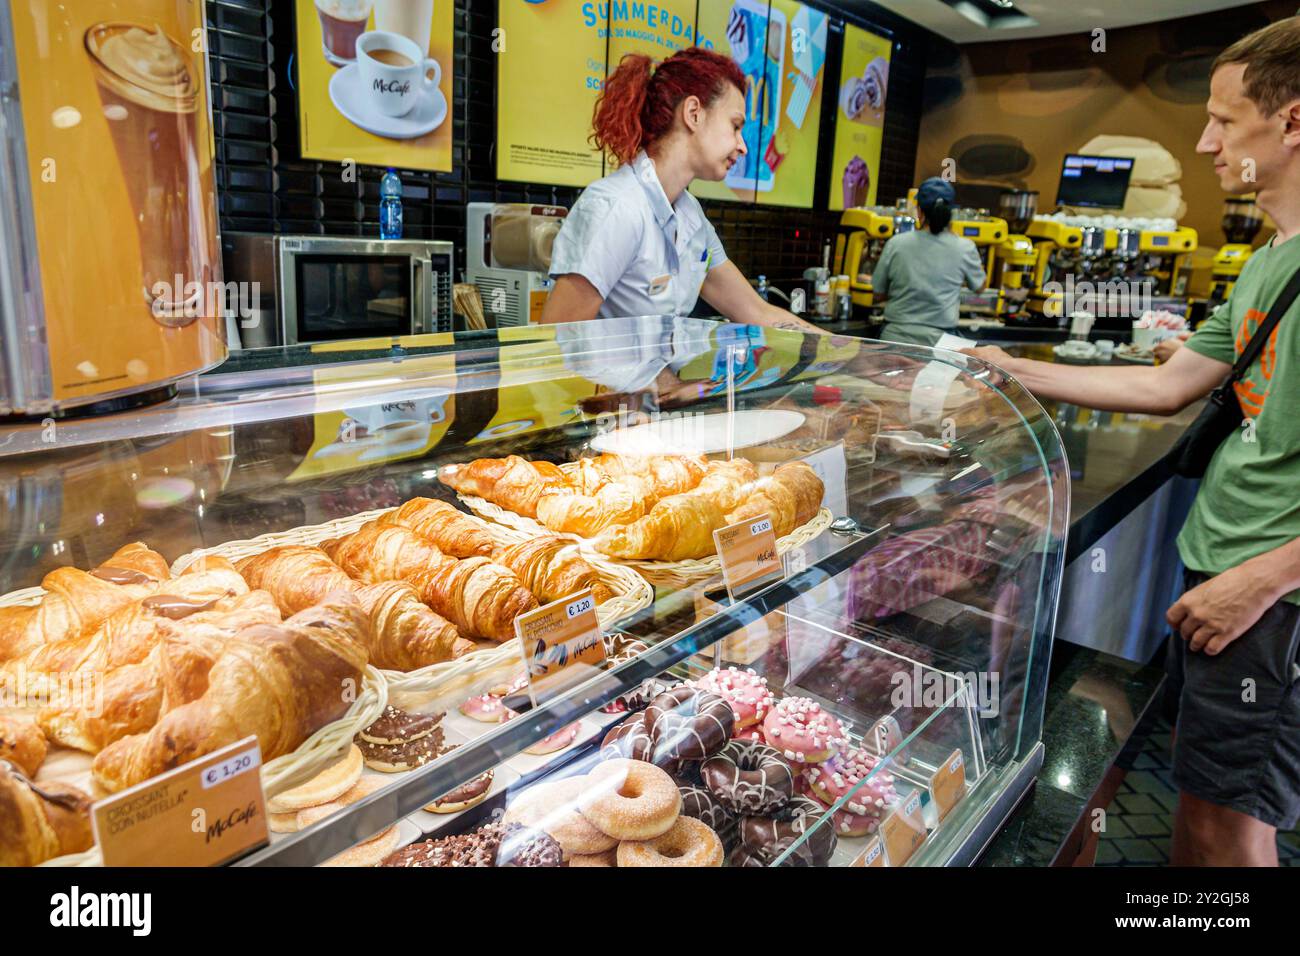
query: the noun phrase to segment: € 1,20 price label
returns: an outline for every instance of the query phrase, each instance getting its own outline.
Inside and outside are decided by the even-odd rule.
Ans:
[[[929,785],[931,796],[936,806],[937,820],[942,820],[955,805],[963,798],[966,789],[963,753],[958,749],[953,751],[932,775]]]
[[[916,790],[889,814],[881,824],[880,829],[889,863],[893,867],[902,866],[925,840],[927,832],[922,816],[921,803],[921,791]]]
[[[106,866],[209,866],[229,861],[266,842],[269,836],[265,801],[260,779],[261,755],[256,736],[249,737],[94,804],[92,808],[93,828]]]
[[[515,619],[515,630],[520,641],[534,704],[541,704],[543,696],[551,696],[587,677],[602,664],[605,656],[604,642],[591,589],[586,589],[570,596],[521,615]]]
[[[724,579],[730,596],[734,600],[780,578],[783,572],[777,549],[776,538],[770,516],[762,515],[714,531],[715,544],[721,561]]]

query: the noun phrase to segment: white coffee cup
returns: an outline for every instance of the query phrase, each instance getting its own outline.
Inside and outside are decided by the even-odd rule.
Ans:
[[[437,61],[424,55],[413,41],[399,34],[377,30],[363,33],[356,42],[357,59],[363,94],[367,103],[377,112],[394,117],[404,116],[414,108],[421,98],[439,85],[442,69]]]

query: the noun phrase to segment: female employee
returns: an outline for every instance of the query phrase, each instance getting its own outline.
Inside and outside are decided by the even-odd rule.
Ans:
[[[716,233],[687,187],[696,178],[720,182],[747,149],[741,132],[745,122],[745,75],[731,59],[693,46],[678,52],[655,67],[646,55],[627,55],[609,78],[596,105],[592,141],[620,163],[618,170],[588,186],[570,211],[554,243],[551,270],[556,282],[541,316],[541,323],[581,321],[599,317],[690,314],[700,295],[729,321],[814,332],[821,330],[762,300],[725,253]]]
[[[949,231],[955,194],[951,184],[934,176],[922,182],[917,194],[919,214],[917,230],[896,235],[887,241],[872,276],[873,295],[876,302],[884,301],[885,326],[880,338],[889,341],[934,346],[942,333],[954,331],[957,327],[959,298],[963,285],[977,291],[984,289],[986,279],[984,263],[974,243]]]

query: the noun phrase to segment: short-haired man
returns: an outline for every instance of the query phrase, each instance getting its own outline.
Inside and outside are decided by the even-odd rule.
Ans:
[[[1188,572],[1187,590],[1166,614],[1176,632],[1170,651],[1183,685],[1174,748],[1174,776],[1180,792],[1171,852],[1177,865],[1277,865],[1276,829],[1296,826],[1300,806],[1300,302],[1284,315],[1262,354],[1236,386],[1241,408],[1254,425],[1225,441],[1214,455],[1177,545]],[[1229,194],[1257,193],[1257,203],[1278,225],[1275,238],[1251,257],[1229,299],[1166,363],[1153,368],[1083,368],[1014,358],[991,346],[971,351],[1004,369],[1040,396],[1105,410],[1171,414],[1208,394],[1221,381],[1300,264],[1300,74],[1300,16],[1258,30],[1226,49],[1213,65],[1207,124],[1196,150],[1212,157],[1222,186]]]

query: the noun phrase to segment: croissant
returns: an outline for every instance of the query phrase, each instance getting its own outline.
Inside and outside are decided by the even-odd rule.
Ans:
[[[35,784],[13,763],[0,759],[0,854],[0,867],[37,865],[55,857],[89,850],[94,841],[90,817],[91,797],[74,787],[57,783]]]
[[[72,567],[58,567],[45,575],[41,585],[47,593],[36,606],[0,608],[0,662],[20,656],[47,642],[80,636],[93,630],[117,609],[151,593],[159,581],[169,578],[165,559],[138,542],[122,547],[102,565],[89,573]]]
[[[366,641],[368,619],[354,594],[337,593],[281,623],[248,625],[226,639],[221,653],[208,673],[206,691],[199,698],[168,711],[149,732],[124,737],[102,750],[92,762],[92,778],[105,790],[113,793],[217,750],[254,733],[265,761],[292,752],[321,727],[345,714],[356,694],[367,662]]]
[[[104,670],[80,671],[75,675],[92,674],[95,681],[65,681],[57,698],[38,712],[38,724],[51,741],[93,754],[126,735],[148,731],[163,713],[200,695],[206,688],[207,673],[214,662],[224,639],[246,625],[279,623],[279,610],[268,592],[256,591],[220,601],[212,608],[175,621],[161,616],[153,623],[154,645],[143,659]],[[182,662],[186,668],[183,674],[175,670]]]
[[[276,547],[244,559],[237,563],[236,567],[250,587],[270,592],[284,615],[288,616],[319,603],[325,595],[338,590],[354,590],[357,584],[319,548],[296,545]]]
[[[474,557],[445,565],[427,574],[418,585],[421,600],[439,614],[451,621],[464,637],[481,637],[503,642],[514,637],[513,622],[516,616],[539,607],[537,600],[510,569],[482,557]]]
[[[649,479],[656,500],[676,494],[681,494],[694,488],[704,476],[708,461],[701,455],[631,456],[607,453],[589,459],[591,466],[611,478],[619,478],[634,475],[644,476]]]
[[[113,613],[93,632],[78,637],[46,643],[23,656],[0,665],[0,686],[21,685],[24,694],[48,697],[56,693],[60,675],[79,670],[91,672],[97,676],[115,668],[140,662],[158,643],[160,622],[169,618],[174,620],[203,612],[224,613],[228,608],[227,599],[249,592],[246,583],[235,571],[218,569],[187,574],[158,585],[161,592],[128,603]]]
[[[12,716],[0,715],[0,761],[9,760],[30,777],[34,777],[45,758],[48,748],[46,740],[42,732],[32,721]]]
[[[369,616],[371,624],[368,645],[370,663],[385,669],[408,671],[454,659],[475,648],[473,642],[461,639],[455,627],[424,604],[413,586],[403,581],[386,581],[361,588],[355,593]]]
[[[542,603],[550,603],[589,587],[598,606],[613,597],[613,592],[602,582],[592,566],[576,554],[576,549],[568,542],[556,537],[540,537],[519,543],[498,551],[494,561],[514,572],[526,588]]]
[[[556,465],[545,461],[531,462],[513,455],[503,459],[478,459],[467,464],[445,466],[439,472],[439,479],[458,493],[480,497],[523,516],[536,517],[536,502],[546,491],[566,487],[568,482],[564,474]]]
[[[235,564],[223,556],[214,554],[207,554],[201,556],[188,565],[180,574],[185,575],[211,570],[226,570],[238,573]]]
[[[352,578],[366,585],[384,581],[416,581],[426,572],[450,560],[431,540],[401,525],[385,525],[372,520],[352,534],[320,544],[321,549]]]
[[[757,478],[757,471],[753,463],[745,459],[738,458],[730,461],[717,461],[709,463],[704,476],[690,494],[710,497],[724,514],[738,507],[750,491]]]
[[[673,561],[705,557],[715,551],[712,532],[723,525],[722,512],[712,496],[687,493],[665,497],[655,505],[647,515],[627,525],[614,525],[602,532],[593,543],[596,551],[623,559],[652,559]]]
[[[632,479],[625,481],[608,481],[593,494],[581,494],[570,491],[551,492],[542,496],[537,504],[537,520],[552,531],[591,537],[612,524],[626,524],[646,514],[648,493]]]
[[[776,537],[783,537],[812,519],[819,509],[824,491],[824,484],[809,465],[803,462],[791,462],[777,467],[773,475],[756,483],[752,492],[739,507],[726,516],[726,522],[730,524],[766,514],[771,516]]]
[[[444,553],[459,558],[490,555],[493,549],[493,542],[488,532],[473,520],[446,502],[425,498],[414,498],[378,519],[381,524],[404,526],[429,539]]]

